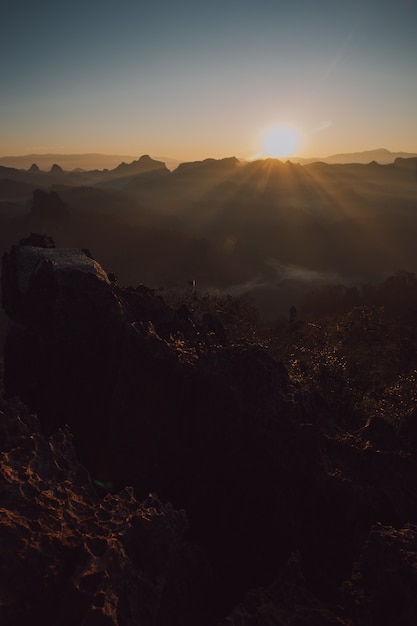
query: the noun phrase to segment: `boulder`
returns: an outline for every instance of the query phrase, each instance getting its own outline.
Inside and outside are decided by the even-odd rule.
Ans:
[[[87,251],[78,249],[55,249],[48,238],[42,242],[38,237],[34,245],[27,245],[27,239],[3,257],[2,290],[2,304],[11,322],[5,345],[5,387],[7,396],[19,395],[31,409],[41,415],[43,431],[49,434],[67,423],[72,424],[81,455],[85,457],[87,449],[104,446],[108,428],[108,406],[118,366],[122,329],[119,300],[105,272]]]

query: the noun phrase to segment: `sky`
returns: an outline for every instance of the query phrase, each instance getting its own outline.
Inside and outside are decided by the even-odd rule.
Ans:
[[[111,0],[75,0],[63,3],[58,0],[3,0],[0,33],[0,156],[34,153],[100,153],[163,156],[184,160],[234,156],[244,158],[291,155],[311,157],[380,148],[417,153],[417,0],[253,0],[169,1]]]

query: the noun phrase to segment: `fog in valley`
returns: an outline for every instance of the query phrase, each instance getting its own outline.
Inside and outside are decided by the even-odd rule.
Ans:
[[[270,321],[287,316],[290,306],[303,307],[306,294],[329,285],[343,285],[348,289],[382,281],[398,271],[417,272],[415,239],[417,231],[417,158],[398,158],[392,163],[329,164],[322,162],[299,164],[270,159],[244,163],[235,158],[183,163],[171,172],[162,161],[143,156],[129,164],[123,163],[111,170],[64,170],[58,163],[45,172],[34,163],[28,170],[0,166],[0,250],[3,254],[11,245],[32,232],[46,233],[53,237],[57,246],[88,248],[96,259],[124,285],[146,284],[156,289],[185,291],[194,279],[200,292],[212,291],[244,297],[257,306],[263,318]]]

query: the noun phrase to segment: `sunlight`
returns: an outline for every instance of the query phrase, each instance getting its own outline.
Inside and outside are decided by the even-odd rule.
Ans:
[[[278,158],[293,155],[300,145],[300,140],[299,133],[292,127],[288,125],[280,125],[272,128],[267,131],[263,138],[262,145],[264,153],[269,157]]]

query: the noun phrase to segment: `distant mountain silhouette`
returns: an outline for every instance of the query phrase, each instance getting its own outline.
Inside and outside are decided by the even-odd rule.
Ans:
[[[399,269],[417,271],[415,248],[417,186],[416,182],[417,158],[398,158],[391,164],[331,164],[319,162],[304,165],[272,159],[244,163],[235,158],[209,159],[182,164],[172,172],[161,162],[145,155],[128,163],[119,163],[113,170],[67,171],[60,167],[48,172],[0,167],[0,253],[28,232],[51,232],[60,245],[69,247],[87,244],[119,278],[120,284],[148,283],[171,289],[187,285],[190,279],[195,279],[200,289],[223,289],[232,294],[251,294],[263,314],[271,319],[297,304],[303,292],[322,281],[356,285],[378,280]],[[32,202],[32,193],[36,188],[46,192],[56,191],[68,211],[48,196],[38,196],[39,201]]]
[[[55,163],[51,166],[50,173],[56,175],[60,175],[64,173],[63,169],[57,164]]]
[[[228,158],[218,159],[209,158],[201,161],[187,162],[181,163],[175,171],[177,175],[190,172],[194,173],[197,172],[226,172],[234,171],[239,161],[236,157],[226,157]]]
[[[356,163],[367,164],[374,161],[380,164],[387,164],[392,163],[398,158],[407,158],[416,157],[417,153],[397,152],[392,152],[381,147],[380,149],[370,150],[359,152],[337,154],[322,158],[318,157],[306,158],[290,157],[290,161],[302,164],[306,164],[316,162],[318,161],[330,164],[345,164]]]
[[[55,154],[57,153],[41,154],[33,153],[28,155],[16,156],[6,156],[0,157],[0,165],[3,165],[20,169],[28,169],[35,162],[41,170],[45,171],[49,170],[54,163],[58,163],[67,171],[71,171],[75,169],[91,170],[98,169],[111,169],[115,167],[123,161],[128,162],[132,161],[136,157],[133,155],[112,155],[95,153],[79,154]]]
[[[146,173],[151,171],[164,170],[168,170],[163,162],[154,160],[148,155],[142,155],[139,159],[128,164],[124,162],[120,163],[117,167],[109,172],[108,174],[117,178],[121,176],[128,176]]]
[[[5,166],[20,169],[28,170],[32,164],[37,164],[40,170],[48,172],[54,163],[57,163],[66,171],[80,170],[85,171],[113,169],[123,162],[130,163],[137,157],[133,155],[101,154],[99,153],[75,154],[38,154],[37,153],[19,156],[6,156],[0,157],[0,166]],[[155,160],[164,162],[169,169],[173,170],[179,165],[180,161],[169,157],[165,157],[155,156]]]
[[[177,159],[171,158],[173,157],[160,156],[156,156],[152,158],[156,159],[154,160],[162,161],[166,166],[171,171],[175,169],[180,165],[181,161]]]
[[[118,168],[122,163],[129,164],[135,163],[135,156],[129,155],[116,155],[95,153],[79,154],[38,154],[37,153],[19,156],[6,156],[0,157],[0,166],[19,169],[32,170],[32,165],[36,164],[39,170],[45,172],[50,170],[53,164],[58,164],[65,172],[74,171],[112,170]],[[328,163],[368,163],[372,161],[382,164],[392,163],[397,158],[408,158],[417,156],[417,153],[399,152],[392,152],[383,148],[359,152],[335,154],[325,157],[314,157],[306,158],[293,156],[288,159],[295,163],[306,164],[318,161]],[[178,168],[180,164],[185,163],[170,157],[155,156],[153,160],[164,163],[167,168],[172,171]],[[225,159],[206,159],[202,161],[194,161],[195,164],[211,161],[221,162]],[[186,165],[191,166],[191,162]]]
[[[413,170],[417,172],[417,156],[413,158],[404,158],[400,157],[395,160],[395,167],[400,168],[408,170]]]
[[[415,169],[414,160],[417,156],[408,158],[399,156],[407,153],[391,153],[385,150],[351,154],[351,163],[337,163],[349,155],[335,155],[325,160],[300,163],[289,160],[285,162],[277,159],[263,159],[245,163],[234,157],[219,159],[210,158],[200,161],[181,163],[174,171],[170,171],[163,162],[144,155],[130,163],[122,162],[112,169],[96,170],[64,170],[61,165],[54,163],[48,171],[42,171],[34,162],[28,170],[0,166],[0,180],[6,179],[29,184],[45,189],[64,183],[71,187],[100,187],[124,192],[140,200],[162,201],[167,207],[177,200],[181,202],[187,197],[200,198],[208,192],[223,195],[227,188],[232,191],[230,185],[237,185],[241,188],[252,184],[270,187],[275,185],[280,177],[285,177],[279,184],[282,190],[284,179],[289,183],[287,175],[291,171],[298,178],[303,168],[312,168],[311,171],[327,177],[329,182],[352,175],[361,178],[365,176],[385,180],[387,176],[396,176],[395,169]],[[394,169],[386,170],[385,165]],[[3,194],[0,199],[7,199]]]

